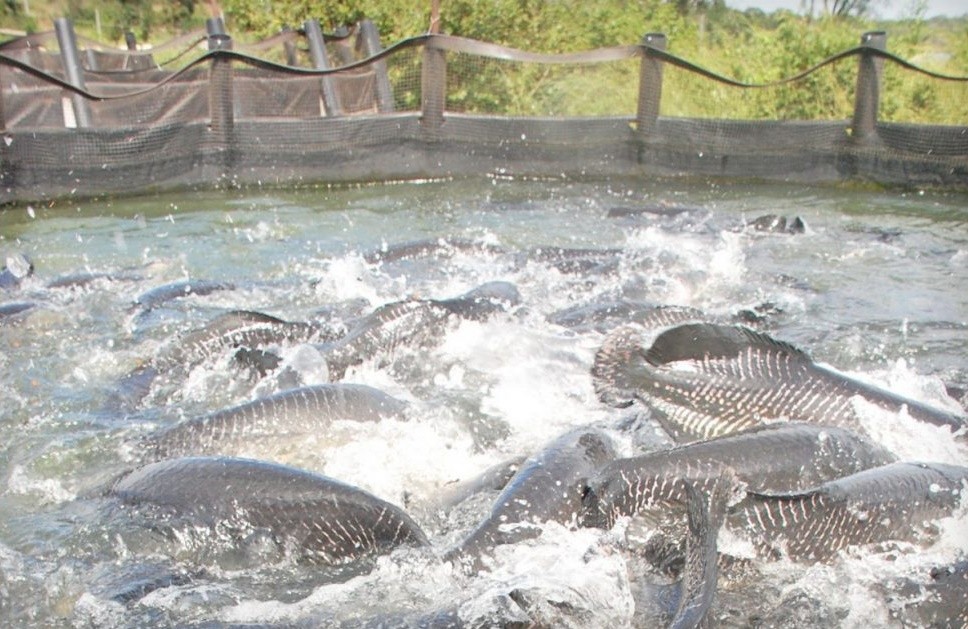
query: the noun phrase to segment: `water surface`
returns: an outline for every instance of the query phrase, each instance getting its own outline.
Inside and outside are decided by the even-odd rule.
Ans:
[[[604,406],[594,395],[588,369],[604,333],[551,325],[547,316],[572,306],[619,298],[695,307],[721,317],[756,311],[757,326],[806,350],[818,361],[913,398],[957,412],[968,377],[968,196],[956,195],[658,181],[507,181],[483,179],[292,191],[205,192],[0,208],[0,254],[28,254],[37,269],[20,287],[0,292],[0,304],[26,302],[34,307],[0,322],[0,623],[11,626],[156,626],[200,622],[323,622],[459,608],[466,617],[484,618],[509,591],[525,592],[545,621],[564,626],[646,625],[633,557],[613,542],[616,534],[549,524],[539,540],[498,549],[493,571],[472,578],[459,574],[437,559],[489,507],[486,498],[458,513],[442,514],[434,500],[453,484],[510,457],[531,452],[574,426],[613,421],[624,412]],[[369,384],[413,403],[418,413],[407,422],[343,423],[316,439],[269,452],[254,444],[250,455],[313,470],[352,483],[410,511],[435,542],[431,551],[404,549],[380,560],[372,573],[339,578],[295,560],[259,539],[235,547],[206,539],[202,531],[175,537],[134,524],[102,505],[99,489],[138,460],[133,444],[152,429],[272,392],[275,381],[252,379],[225,359],[206,362],[173,390],[154,392],[133,409],[117,409],[111,402],[118,380],[169,341],[227,310],[245,308],[300,322],[331,306],[362,302],[368,308],[408,297],[450,298],[492,279],[515,283],[523,304],[486,322],[464,322],[443,331],[440,345],[429,349],[402,349],[390,365],[366,363],[349,371],[345,381]],[[915,577],[964,553],[967,523],[963,514],[939,523],[943,535],[927,549],[865,549],[809,569],[786,562],[756,562],[751,580],[723,581],[714,616],[722,626],[746,626],[752,618],[794,627],[793,608],[810,622],[834,622],[843,626],[899,626],[883,586],[890,578]],[[901,458],[968,464],[967,450],[942,430],[915,424],[909,417],[869,409],[868,430]],[[503,252],[459,251],[440,259],[369,263],[363,255],[410,240],[462,238]],[[184,297],[147,312],[132,305],[147,289],[187,278],[231,284],[231,289]],[[578,272],[557,268],[533,250],[551,246],[616,251],[612,266]],[[746,223],[766,214],[803,218],[803,234],[762,233]],[[305,384],[325,380],[325,367],[304,358],[293,362]],[[81,272],[97,277],[60,288],[50,283]],[[148,594],[118,599],[126,584],[143,583]],[[723,549],[743,555],[742,545],[724,536]],[[282,348],[284,360],[299,350]]]

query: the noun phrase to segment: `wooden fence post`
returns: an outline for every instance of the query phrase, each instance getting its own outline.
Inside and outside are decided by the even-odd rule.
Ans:
[[[394,101],[392,89],[388,75],[386,61],[382,59],[373,63],[373,70],[375,74],[375,88],[378,110],[380,112],[390,112],[394,110]],[[370,57],[382,51],[382,46],[376,25],[370,19],[365,19],[360,22],[359,29],[359,35],[365,56]]]
[[[288,39],[283,42],[284,53],[286,58],[286,64],[290,66],[297,66],[297,49],[295,44],[289,39]],[[287,24],[284,24],[279,32],[284,34],[293,32],[292,28]]]
[[[72,23],[69,19],[61,17],[54,20],[54,24],[62,62],[67,80],[72,85],[81,89],[85,88],[84,78],[77,47],[76,38]],[[83,96],[72,92],[70,97],[72,120],[65,119],[66,126],[75,126],[79,128],[86,128],[91,126],[91,117],[89,104]]]
[[[3,96],[2,89],[0,89],[0,132],[5,132],[6,130],[3,102]],[[0,63],[0,75],[6,71],[4,64]],[[3,153],[4,146],[0,144],[0,154]],[[0,169],[5,160],[0,159]],[[2,76],[0,76],[0,85],[2,85]],[[2,176],[0,176],[0,180],[2,180]]]
[[[883,66],[883,59],[865,51],[860,56],[856,85],[855,102],[851,130],[852,141],[856,144],[875,144],[878,138],[876,128],[878,114],[879,96]],[[882,31],[873,31],[862,34],[861,43],[863,47],[879,50],[886,50],[886,33]]]
[[[304,31],[306,35],[314,67],[319,70],[326,70],[331,68],[326,50],[322,31],[318,21],[313,18],[304,22]],[[321,85],[323,110],[330,116],[338,116],[342,114],[341,102],[334,77],[330,75],[321,77]]]
[[[439,130],[443,126],[446,95],[446,61],[444,51],[437,48],[434,43],[434,34],[425,43],[421,71],[421,121],[424,129],[433,133]]]
[[[647,139],[655,135],[661,100],[663,69],[663,62],[650,52],[650,48],[662,51],[666,49],[666,36],[661,33],[647,33],[643,38],[641,43],[646,46],[640,65],[638,103],[636,119],[638,135],[640,139]]]

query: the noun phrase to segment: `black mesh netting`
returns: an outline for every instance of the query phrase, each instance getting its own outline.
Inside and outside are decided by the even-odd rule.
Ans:
[[[819,182],[858,179],[890,184],[968,188],[968,80],[930,72],[867,44],[834,56],[799,74],[765,85],[742,84],[647,44],[556,55],[537,54],[449,36],[422,35],[382,49],[356,27],[326,37],[322,62],[301,28],[250,45],[222,39],[215,43],[201,31],[147,50],[118,50],[81,38],[76,55],[82,81],[72,80],[53,31],[0,44],[0,120],[3,126],[0,202],[78,195],[112,194],[175,186],[366,181],[495,173],[534,176],[637,174],[716,176]]]

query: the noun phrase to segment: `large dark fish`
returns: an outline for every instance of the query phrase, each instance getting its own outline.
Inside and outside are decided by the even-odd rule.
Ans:
[[[408,261],[426,258],[431,258],[435,260],[451,257],[457,252],[486,253],[492,254],[501,252],[498,248],[493,246],[471,240],[456,238],[441,238],[411,241],[383,246],[362,255],[365,261],[372,264]]]
[[[608,209],[606,216],[610,218],[636,217],[640,216],[667,217],[676,217],[685,214],[707,215],[711,212],[706,208],[668,204],[660,202],[661,203],[649,204],[636,207],[620,206],[612,207]]]
[[[934,520],[951,515],[961,505],[968,477],[968,467],[931,463],[905,463],[885,465],[826,483],[811,490],[781,494],[752,494],[728,518],[728,525],[748,536],[760,552],[768,556],[781,555],[796,560],[825,561],[832,559],[840,550],[854,546],[889,541],[916,542],[931,534]]]
[[[339,380],[348,368],[368,360],[379,360],[388,358],[398,348],[404,346],[417,347],[434,345],[442,339],[443,328],[452,317],[463,319],[482,320],[519,302],[520,297],[516,288],[507,282],[496,281],[487,283],[459,297],[441,300],[413,299],[387,304],[378,308],[374,312],[358,321],[346,335],[337,340],[316,345],[327,361],[331,380]]]
[[[187,370],[217,355],[227,348],[243,347],[252,348],[291,343],[311,342],[328,333],[323,327],[308,323],[287,321],[260,312],[237,310],[221,314],[199,329],[188,333],[163,348],[152,362],[155,368],[162,372],[176,368]]]
[[[529,457],[520,455],[494,465],[476,476],[448,487],[435,499],[434,506],[439,509],[448,510],[473,496],[486,491],[502,491]]]
[[[427,538],[416,523],[401,509],[362,490],[331,478],[290,467],[246,459],[213,457],[199,457],[167,460],[142,467],[117,481],[108,493],[126,504],[150,506],[176,517],[186,519],[194,525],[213,527],[225,523],[268,529],[277,539],[292,541],[316,562],[339,565],[385,553],[401,545],[427,546]]]
[[[578,429],[559,437],[524,462],[499,495],[487,517],[456,547],[446,554],[445,558],[473,571],[483,568],[480,558],[497,545],[513,543],[540,535],[540,526],[549,520],[565,524],[578,521],[588,477],[597,469],[615,456],[610,438],[600,431],[593,429]]]
[[[549,322],[568,328],[582,330],[590,329],[605,333],[623,324],[635,323],[646,329],[656,329],[669,327],[689,321],[708,320],[708,316],[701,311],[692,307],[659,305],[639,301],[621,300],[615,300],[572,307],[554,313],[548,317]]]
[[[926,627],[950,629],[962,629],[968,626],[968,558],[963,558],[948,565],[937,566],[930,570],[929,578],[905,579],[906,583],[891,584],[888,593],[892,608],[892,616],[899,616],[904,627]],[[906,593],[909,600],[904,600]]]
[[[372,422],[387,418],[403,418],[406,407],[405,403],[367,385],[335,383],[303,387],[285,391],[180,423],[147,437],[143,445],[150,460],[165,457],[205,454],[219,454],[228,455],[244,453],[255,447],[266,447],[277,442],[298,442],[320,434],[333,422],[339,420],[367,421]]]
[[[255,349],[261,347],[317,341],[329,335],[324,327],[302,322],[291,322],[258,312],[238,310],[221,314],[201,328],[188,333],[162,347],[156,356],[128,374],[119,382],[117,396],[125,405],[132,405],[148,394],[156,378],[161,375],[170,379],[184,376],[201,363],[218,356],[224,351],[231,348]]]
[[[236,287],[231,283],[197,279],[195,280],[184,280],[158,286],[143,293],[136,298],[132,305],[132,310],[149,311],[176,299],[192,295],[205,295],[224,290],[231,290]]]
[[[747,222],[745,226],[749,229],[760,232],[783,234],[803,234],[806,230],[806,225],[802,219],[798,216],[788,219],[787,217],[773,214],[767,214]]]
[[[18,320],[20,315],[32,309],[36,306],[34,303],[26,302],[13,302],[9,303],[0,304],[0,324],[11,322]]]
[[[637,399],[651,407],[667,431],[679,440],[705,439],[730,433],[776,419],[796,420],[856,428],[860,425],[851,401],[855,395],[894,412],[905,408],[914,419],[957,430],[965,426],[965,418],[851,379],[844,375],[814,363],[807,354],[791,345],[741,326],[699,323],[682,325],[662,332],[647,351],[639,344],[636,332],[630,328],[620,329],[607,338],[596,356],[592,372],[596,389],[601,399],[618,406],[627,406]]]
[[[844,429],[797,423],[779,423],[757,427],[706,441],[696,442],[635,457],[615,460],[605,466],[589,480],[585,502],[584,525],[610,528],[620,516],[633,516],[643,511],[662,507],[669,498],[669,479],[686,479],[702,489],[720,477],[723,469],[730,469],[749,491],[778,493],[805,490],[835,479],[891,462],[895,459],[886,451]]]

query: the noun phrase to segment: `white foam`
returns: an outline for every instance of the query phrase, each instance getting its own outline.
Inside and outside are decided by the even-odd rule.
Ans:
[[[12,465],[8,480],[8,487],[10,492],[15,494],[36,496],[41,504],[51,504],[69,501],[76,497],[74,493],[66,488],[59,479],[51,478],[37,478],[28,473],[22,465]]]
[[[551,617],[541,618],[544,622],[562,626],[575,626],[590,613],[598,626],[628,626],[631,622],[634,606],[624,555],[599,544],[601,532],[588,529],[572,530],[554,523],[544,525],[541,537],[517,544],[495,547],[492,571],[482,573],[464,587],[464,591],[473,595],[460,607],[460,617],[470,620],[485,618],[495,599],[514,591],[526,593],[536,603],[531,612],[540,618],[541,612],[550,613]],[[570,623],[567,614],[575,614]]]
[[[377,423],[346,422],[342,427],[353,432],[352,440],[326,453],[323,473],[367,490],[383,499],[401,506],[413,495],[418,499],[435,496],[443,486],[454,479],[467,477],[493,464],[493,456],[475,453],[472,439],[451,422],[415,420],[406,421],[384,420]]]

